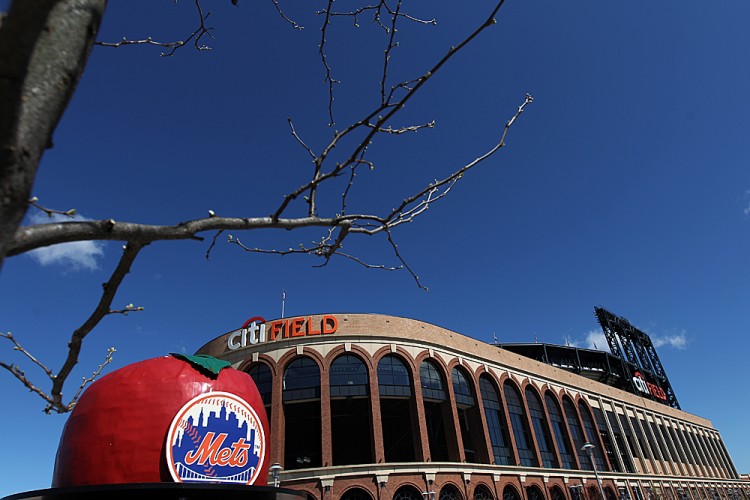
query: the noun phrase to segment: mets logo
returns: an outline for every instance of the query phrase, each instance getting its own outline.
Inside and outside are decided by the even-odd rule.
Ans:
[[[211,392],[199,396],[186,403],[177,413],[170,426],[166,448],[167,462],[172,478],[178,482],[232,483],[253,484],[259,476],[265,453],[265,435],[258,415],[248,403],[236,395],[224,392]]]

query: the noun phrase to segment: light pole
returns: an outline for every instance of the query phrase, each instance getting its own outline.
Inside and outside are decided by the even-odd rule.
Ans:
[[[595,463],[593,454],[593,450],[595,446],[590,442],[586,442],[580,449],[587,452],[591,462],[593,469],[595,473],[596,481],[597,481],[602,500],[606,500],[606,499],[602,485]]]
[[[276,463],[274,463],[269,468],[272,476],[273,484],[274,487],[278,488],[279,486],[280,473],[283,468],[280,464]]]

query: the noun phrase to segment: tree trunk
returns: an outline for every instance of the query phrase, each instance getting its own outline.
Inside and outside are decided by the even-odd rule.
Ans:
[[[46,148],[51,147],[53,133],[72,96],[85,67],[99,28],[107,0],[14,0],[7,13],[0,21],[0,270],[8,247],[25,214],[39,163]]]

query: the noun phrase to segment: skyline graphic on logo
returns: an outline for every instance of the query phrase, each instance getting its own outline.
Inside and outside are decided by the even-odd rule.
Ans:
[[[167,460],[172,478],[178,482],[196,482],[253,484],[259,475],[261,463],[265,454],[265,437],[258,416],[249,404],[237,396],[229,393],[215,392],[201,395],[195,398],[182,407],[173,420],[168,436]]]

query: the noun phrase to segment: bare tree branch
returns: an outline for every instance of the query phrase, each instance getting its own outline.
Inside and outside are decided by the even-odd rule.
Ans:
[[[280,6],[279,2],[276,0],[272,0],[272,1],[280,16],[286,21],[295,29],[300,30],[304,29],[304,26],[302,26],[298,24],[294,21],[285,15]]]
[[[111,305],[116,293],[124,278],[129,272],[133,262],[144,245],[140,243],[128,243],[124,248],[120,261],[107,282],[102,285],[103,292],[99,302],[89,318],[78,328],[74,331],[68,345],[68,355],[62,367],[53,378],[52,388],[50,393],[51,401],[45,411],[49,412],[54,410],[60,413],[69,411],[75,403],[75,399],[65,404],[62,391],[64,384],[78,360],[82,344],[85,338],[101,321],[105,316],[115,313],[122,313],[122,311],[112,311]],[[131,305],[125,308],[129,311],[138,310]]]
[[[162,42],[156,41],[151,37],[138,40],[131,40],[124,37],[119,42],[94,42],[99,46],[114,48],[118,48],[125,45],[152,45],[170,49],[170,51],[161,53],[162,57],[172,57],[176,51],[187,44],[192,40],[196,50],[202,51],[211,50],[210,46],[200,43],[205,35],[213,38],[211,32],[213,28],[207,27],[206,22],[211,14],[209,11],[204,14],[201,4],[199,0],[194,1],[199,22],[199,26],[184,40],[180,40],[171,42]]]
[[[28,205],[50,214],[75,215],[72,211],[62,212],[42,207],[29,194],[40,158],[80,76],[95,38],[107,0],[39,0],[35,2],[13,2],[11,11],[0,27],[0,221],[0,259],[51,245],[78,241],[107,240],[127,242],[119,262],[104,286],[99,302],[85,322],[71,334],[66,358],[57,375],[23,348],[10,333],[1,334],[32,362],[43,369],[53,384],[49,394],[32,383],[18,366],[0,362],[1,366],[46,401],[45,412],[69,412],[85,386],[97,377],[112,358],[113,348],[91,377],[86,377],[73,398],[65,403],[62,389],[77,362],[84,339],[109,314],[125,315],[144,309],[130,304],[119,310],[110,305],[141,249],[152,242],[174,240],[204,241],[203,232],[214,232],[205,255],[207,259],[224,231],[285,230],[320,227],[325,230],[320,240],[286,250],[253,248],[229,234],[228,241],[248,252],[281,255],[304,254],[322,258],[321,266],[326,266],[335,255],[372,269],[393,270],[406,269],[421,289],[427,290],[400,251],[392,231],[425,213],[431,206],[445,197],[466,173],[502,148],[509,130],[533,99],[529,95],[505,124],[497,144],[473,160],[455,168],[449,176],[436,180],[402,199],[395,208],[378,213],[348,213],[347,202],[359,169],[376,167],[366,155],[378,134],[398,135],[435,127],[435,122],[399,127],[392,125],[394,118],[423,86],[464,47],[492,25],[505,0],[498,0],[487,19],[458,43],[446,51],[421,76],[389,86],[389,62],[397,45],[396,36],[399,20],[435,25],[402,12],[402,0],[396,0],[394,9],[384,0],[347,12],[333,12],[334,0],[326,0],[318,54],[325,70],[329,124],[333,126],[334,77],[326,52],[328,30],[333,17],[351,16],[357,26],[359,16],[368,12],[388,36],[380,85],[380,101],[370,113],[335,133],[319,150],[304,142],[288,117],[291,135],[312,160],[313,168],[308,180],[286,194],[274,213],[264,217],[222,217],[209,210],[209,216],[171,225],[152,225],[108,219],[89,221],[65,221],[19,227]],[[383,233],[399,266],[371,265],[344,251],[346,240],[354,235],[371,236]],[[168,57],[191,40],[198,50],[209,50],[200,40],[211,32],[199,0],[194,0],[200,26],[182,42],[157,42],[150,38],[98,44],[110,47],[144,44],[169,48]],[[49,70],[47,59],[57,57],[61,42],[60,37],[47,39],[48,23],[63,23],[60,19],[72,16],[75,9],[75,37],[65,32],[65,46],[77,52]],[[340,176],[349,176],[341,180],[341,213],[319,216],[319,188],[325,183],[328,187]],[[27,99],[31,85],[41,85],[47,81],[65,84],[55,89],[45,89],[46,99]],[[306,216],[286,217],[294,200],[303,196],[308,204]],[[296,29],[302,28],[284,14],[277,0],[271,0],[282,18]],[[22,42],[18,54],[6,48],[16,44],[15,36]],[[340,154],[332,153],[341,144],[351,145]]]

